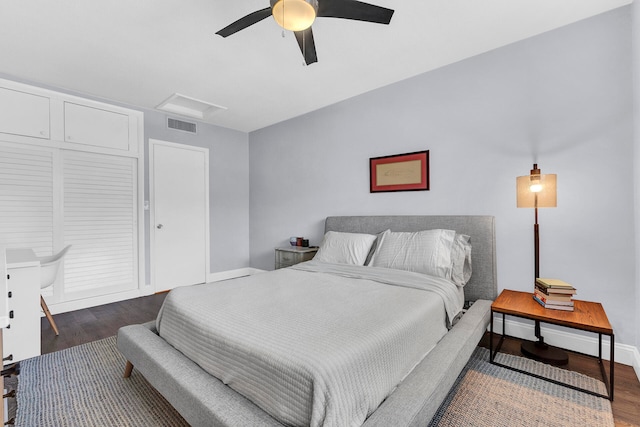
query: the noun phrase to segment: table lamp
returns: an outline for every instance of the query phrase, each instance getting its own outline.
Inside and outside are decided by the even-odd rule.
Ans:
[[[543,175],[535,163],[529,175],[517,177],[517,208],[535,208],[534,237],[534,287],[536,279],[540,277],[539,261],[540,257],[539,240],[538,208],[557,207],[557,174],[547,174]],[[541,335],[540,330],[540,322],[535,320],[535,335],[538,339],[538,342],[524,342],[521,347],[521,351],[525,356],[551,364],[556,365],[562,365],[568,363],[568,356],[563,350],[553,347],[548,346]]]

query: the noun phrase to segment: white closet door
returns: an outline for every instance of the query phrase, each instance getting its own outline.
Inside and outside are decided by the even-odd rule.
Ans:
[[[65,258],[64,292],[63,299],[69,300],[136,289],[138,285],[137,170],[137,159],[124,157],[73,151],[62,151],[63,181],[64,243],[74,245]]]
[[[151,231],[152,265],[152,280],[156,291],[168,290],[176,287],[204,283],[209,268],[208,237],[209,208],[208,189],[208,149],[151,140],[149,146],[150,164],[150,189],[152,209],[151,216],[153,227]]]
[[[6,247],[15,248],[32,248],[38,256],[51,255],[53,247],[54,223],[54,196],[53,185],[54,157],[52,152],[44,149],[23,148],[14,144],[0,142],[0,243]]]

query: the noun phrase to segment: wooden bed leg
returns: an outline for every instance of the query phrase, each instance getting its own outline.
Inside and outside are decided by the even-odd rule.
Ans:
[[[124,375],[123,377],[125,378],[129,378],[132,372],[134,366],[133,365],[131,362],[127,361],[126,363]]]

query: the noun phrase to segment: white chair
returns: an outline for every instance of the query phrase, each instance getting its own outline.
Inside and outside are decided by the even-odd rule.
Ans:
[[[63,260],[64,256],[72,245],[68,245],[58,253],[51,256],[39,257],[40,265],[40,283],[41,289],[43,289],[53,285],[57,277],[59,267]],[[54,331],[56,336],[60,335],[58,329],[45,301],[41,294],[41,306],[50,324]]]

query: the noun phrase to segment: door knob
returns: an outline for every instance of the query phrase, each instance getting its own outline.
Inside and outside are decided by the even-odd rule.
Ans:
[[[157,229],[162,229],[163,227],[163,225],[162,224],[158,224],[157,227]]]

